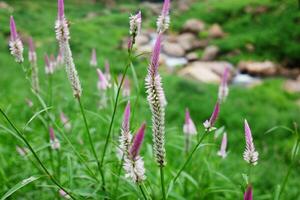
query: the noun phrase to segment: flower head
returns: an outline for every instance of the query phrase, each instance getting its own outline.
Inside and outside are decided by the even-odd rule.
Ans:
[[[26,155],[29,151],[30,150],[24,147],[22,147],[16,146],[16,150],[20,156],[25,157],[23,156],[27,156]]]
[[[17,33],[17,31],[15,23],[13,16],[11,16],[10,19],[10,27],[11,35],[9,43],[11,54],[12,55],[15,57],[15,61],[19,63],[22,63],[24,61],[23,54],[23,46],[22,42],[19,37]]]
[[[109,84],[106,78],[102,72],[98,67],[97,70],[98,78],[98,82],[97,86],[99,90],[106,90],[109,86]]]
[[[129,150],[132,138],[132,136],[130,132],[130,112],[131,114],[130,107],[130,103],[129,100],[125,108],[124,113],[123,120],[121,128],[121,134],[119,138],[119,142],[120,142],[118,150],[118,154],[121,159],[123,155],[129,156]]]
[[[51,127],[49,128],[50,142],[51,147],[53,150],[57,150],[60,149],[60,144],[59,140],[55,137],[54,129]]]
[[[215,123],[219,114],[220,109],[220,105],[218,100],[215,105],[214,110],[209,120],[206,120],[203,124],[205,128],[206,131],[210,132],[216,129],[214,126]]]
[[[131,178],[132,182],[139,183],[146,179],[145,178],[145,172],[144,163],[142,157],[139,156],[139,151],[141,147],[142,142],[144,138],[145,124],[144,122],[141,127],[139,129],[137,133],[129,150],[129,152],[124,154],[124,164],[123,166],[126,173],[125,172],[125,177],[127,178]]]
[[[90,63],[91,66],[96,67],[97,65],[97,60],[96,49],[94,48],[93,47],[92,51]]]
[[[72,126],[69,119],[68,118],[62,111],[60,114],[60,119],[62,123],[63,124],[65,129],[68,131],[72,128]]]
[[[126,77],[125,77],[123,86],[122,95],[125,97],[129,97],[130,95],[131,90],[130,85],[130,80]]]
[[[197,131],[194,123],[190,116],[189,110],[187,109],[186,108],[185,117],[185,121],[183,129],[183,132],[188,135],[196,135],[197,133]]]
[[[60,49],[59,51],[56,58],[56,62],[57,66],[59,66],[63,65],[63,57],[62,52]]]
[[[110,81],[111,77],[110,72],[110,65],[108,60],[105,60],[105,65],[104,63],[105,71],[105,75],[108,81]]]
[[[153,50],[151,59],[150,68],[149,67],[148,72],[152,75],[150,76],[154,76],[158,73],[159,59],[161,48],[161,39],[162,35],[160,34],[159,34],[156,39],[156,40]]]
[[[227,134],[226,131],[223,135],[221,146],[219,152],[218,150],[218,155],[222,157],[223,158],[225,158],[227,155],[226,149],[227,147]]]
[[[245,161],[249,163],[249,164],[256,165],[257,163],[259,154],[258,153],[255,149],[252,136],[251,130],[248,124],[247,120],[244,121],[245,134],[246,146],[243,156]]]
[[[130,19],[130,28],[129,32],[131,36],[135,37],[140,33],[142,20],[141,11],[140,11],[135,15],[131,15],[129,19]]]
[[[37,57],[34,44],[31,36],[29,39],[29,52],[28,56],[29,60],[31,63],[35,63],[37,61]]]
[[[253,196],[252,187],[250,184],[247,188],[247,189],[244,195],[244,200],[253,200]]]
[[[29,108],[30,106],[30,108],[33,107],[33,103],[31,99],[26,98],[25,100]]]
[[[164,2],[162,11],[160,16],[158,17],[157,22],[157,32],[160,33],[164,32],[169,28],[170,20],[169,12],[170,8],[170,0],[165,0]]]
[[[51,63],[48,55],[46,53],[44,58],[45,62],[45,73],[48,74],[53,74],[54,73],[54,69],[52,63]]]
[[[60,189],[59,191],[59,195],[65,199],[71,199],[71,198],[64,190]]]
[[[81,97],[82,91],[81,84],[79,78],[78,73],[76,69],[75,64],[73,60],[72,54],[69,43],[70,35],[68,24],[64,14],[64,1],[62,0],[58,0],[58,17],[56,21],[55,26],[56,38],[59,44],[59,47],[64,59],[64,62],[66,70],[73,92],[74,97],[79,98]]]
[[[230,68],[226,67],[223,74],[220,86],[219,85],[218,98],[220,102],[224,102],[226,99],[228,95],[229,91],[228,87],[228,83],[227,83],[228,81],[229,69]]]
[[[139,154],[140,149],[144,138],[144,134],[146,126],[145,121],[139,129],[134,138],[133,143],[130,150],[130,154],[132,157],[132,159],[135,159]]]
[[[161,78],[158,72],[158,63],[161,45],[161,34],[159,34],[156,40],[152,55],[150,64],[148,68],[148,72],[147,76],[145,80],[146,84],[147,94],[148,94],[147,98],[152,114],[152,122],[153,144],[154,154],[157,162],[160,166],[164,166],[166,164],[165,157],[164,137],[165,133],[165,112],[166,100],[164,92],[161,81]]]

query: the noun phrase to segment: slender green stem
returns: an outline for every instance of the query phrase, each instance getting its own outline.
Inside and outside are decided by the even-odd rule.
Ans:
[[[115,99],[113,111],[109,127],[108,132],[106,136],[106,138],[103,152],[101,160],[101,169],[103,166],[104,160],[106,153],[108,145],[108,144],[112,130],[113,124],[115,117],[117,109],[118,103],[119,98],[121,89],[126,75],[129,67],[131,63],[131,54],[129,51],[129,54],[128,63],[127,63],[123,74],[122,77],[121,81],[118,87],[116,97]]]
[[[52,106],[52,96],[53,92],[52,85],[52,80],[53,78],[51,74],[49,74],[48,77],[48,85],[49,83],[48,88],[48,99],[49,97],[48,101],[50,106]]]
[[[44,172],[50,179],[55,185],[67,193],[71,198],[75,200],[76,198],[68,191],[57,181],[53,175],[51,175],[47,168],[45,166],[40,159],[33,148],[27,140],[23,135],[16,127],[11,121],[2,109],[0,107],[0,111],[1,113],[10,125],[15,131],[22,140],[26,145],[29,149],[40,166],[43,170]]]
[[[105,191],[105,181],[103,172],[97,155],[93,142],[89,128],[85,113],[85,112],[82,105],[81,100],[80,98],[77,98],[83,118],[86,129],[88,136],[89,141],[92,151],[94,157],[96,161],[98,169],[100,173],[102,180],[102,190]]]
[[[183,165],[179,170],[173,179],[174,184],[178,178],[187,165],[190,161],[193,155],[200,145],[207,134],[207,132],[205,132],[200,139],[196,145],[193,149],[192,152],[191,152]]]
[[[61,129],[52,117],[48,111],[47,109],[46,112],[51,122],[59,132],[60,132],[64,139],[68,144],[79,160],[85,167],[89,173],[92,178],[98,182],[100,182],[97,178],[96,176],[90,168],[86,163],[86,162],[82,156],[80,154],[75,148],[71,141],[69,139],[66,135],[63,129]],[[35,95],[40,103],[42,105],[43,109],[47,108],[47,107],[44,101],[40,96],[39,94],[35,94]]]
[[[248,184],[251,184],[252,181],[251,180],[252,164],[249,164],[248,169]]]
[[[117,199],[119,185],[121,172],[124,161],[124,154],[123,154],[120,164],[119,168],[118,169],[117,179],[116,184],[115,195]]]
[[[164,183],[164,171],[163,166],[160,166],[160,170],[161,184],[162,192],[163,200],[166,200],[166,195]]]
[[[290,175],[295,162],[295,158],[297,154],[299,146],[300,140],[300,138],[298,138],[296,142],[295,148],[293,150],[292,155],[292,159],[290,164],[286,175],[281,185],[278,197],[278,200],[279,200],[284,190],[287,183],[288,179]]]
[[[147,200],[147,197],[143,188],[141,184],[138,185],[138,186],[140,189],[143,196],[145,200]]]

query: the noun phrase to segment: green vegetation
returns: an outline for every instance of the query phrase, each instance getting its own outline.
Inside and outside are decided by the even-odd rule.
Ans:
[[[229,143],[229,155],[224,161],[216,155],[222,138],[205,140],[205,144],[212,144],[200,148],[193,158],[186,171],[176,184],[170,194],[170,199],[242,199],[244,184],[242,174],[247,172],[248,167],[242,157],[245,145],[243,125],[243,121],[246,117],[252,129],[255,145],[260,154],[259,163],[252,171],[255,200],[273,199],[277,185],[281,183],[289,164],[294,141],[294,136],[284,129],[276,129],[273,133],[265,133],[276,126],[285,126],[293,128],[293,122],[300,124],[299,109],[295,102],[300,98],[300,94],[288,94],[282,88],[283,79],[274,79],[265,80],[262,85],[252,88],[231,87],[229,98],[221,108],[221,114],[216,125],[226,127]],[[229,52],[235,49],[241,49],[243,53],[233,58],[223,57],[235,62],[244,57],[249,58],[269,59],[281,61],[287,59],[292,63],[299,62],[299,38],[300,34],[299,23],[299,11],[294,1],[248,0],[233,0],[227,1],[212,0],[198,2],[192,5],[191,9],[183,14],[172,16],[172,30],[178,30],[187,18],[199,18],[210,24],[218,22],[229,35],[223,39],[213,41],[221,48],[222,52]],[[101,155],[112,109],[112,100],[107,108],[99,110],[97,105],[99,98],[96,86],[97,78],[96,70],[88,65],[92,47],[97,49],[98,60],[102,69],[106,58],[110,61],[114,81],[122,71],[125,64],[127,52],[120,49],[121,41],[128,33],[128,12],[117,8],[109,11],[100,4],[78,2],[73,4],[73,0],[66,1],[66,14],[71,23],[71,45],[74,59],[78,69],[83,88],[83,102],[88,114],[88,119],[98,154]],[[1,26],[0,39],[0,105],[20,129],[41,107],[30,91],[21,68],[9,54],[7,42],[9,37],[9,15],[14,14],[18,30],[24,39],[32,36],[37,46],[38,62],[43,96],[47,98],[48,81],[44,71],[44,54],[57,53],[57,43],[55,39],[54,24],[56,17],[56,4],[51,1],[5,1],[13,8],[13,12],[0,8],[0,22]],[[182,130],[184,119],[184,109],[188,107],[199,132],[203,132],[202,123],[211,115],[217,96],[217,86],[196,83],[179,78],[173,75],[163,74],[163,81],[168,103],[166,110],[166,144],[167,152],[166,183],[168,183],[183,161],[184,137]],[[159,172],[152,156],[151,116],[144,89],[144,82],[148,60],[136,58],[134,66],[139,81],[138,88],[132,83],[132,102],[139,96],[132,125],[135,131],[145,119],[147,123],[146,138],[141,153],[145,159],[147,180],[146,185],[153,194],[156,200],[160,197]],[[16,154],[16,145],[23,146],[4,128],[9,126],[1,116],[0,143],[0,196],[22,180],[34,175],[41,175],[32,165],[32,154],[24,158]],[[79,108],[74,99],[64,70],[60,69],[54,74],[53,105],[50,110],[59,124],[59,111],[63,111],[70,117],[73,128],[72,132],[68,135],[75,146],[85,158],[93,158],[89,146]],[[73,153],[56,129],[56,133],[61,140],[61,182],[76,193],[90,199],[99,197],[100,185],[91,180]],[[128,99],[122,99],[118,110],[109,151],[105,172],[108,184],[108,191],[114,192],[118,165],[115,153],[123,109]],[[54,199],[57,195],[57,191],[44,176],[15,192],[10,199]],[[50,169],[53,171],[48,151],[48,134],[39,119],[35,119],[25,130],[26,136]],[[282,196],[285,200],[300,199],[299,169],[299,158],[287,185],[288,190]],[[122,177],[118,194],[120,199],[135,199],[141,195],[133,184]],[[247,5],[263,5],[268,7],[268,12],[259,15],[245,14],[244,10]],[[255,53],[247,53],[244,48],[246,43],[252,43],[255,47]],[[146,24],[155,25],[155,16],[145,15]],[[133,12],[138,9],[137,5],[119,5]],[[34,106],[30,109],[26,104],[25,98],[33,100]],[[96,172],[96,165],[92,159],[89,164]],[[132,80],[132,69],[129,74]],[[60,156],[54,153],[53,158]],[[26,43],[26,59],[28,48]],[[111,97],[115,93],[111,90]]]

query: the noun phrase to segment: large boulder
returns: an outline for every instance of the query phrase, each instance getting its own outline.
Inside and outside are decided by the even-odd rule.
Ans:
[[[179,71],[179,75],[190,77],[197,80],[201,82],[212,83],[219,83],[226,67],[230,69],[230,74],[229,78],[233,77],[234,70],[233,65],[227,62],[220,61],[218,62],[206,62],[198,61],[190,64],[186,67],[183,69]]]
[[[182,34],[177,37],[177,41],[182,48],[186,51],[190,51],[196,48],[198,46],[196,46],[198,41],[196,36],[194,34],[190,33],[184,33]]]
[[[214,60],[217,56],[219,52],[219,47],[214,45],[209,45],[211,46],[207,46],[204,50],[202,57],[202,60],[205,61],[210,61]]]
[[[284,86],[283,86],[285,90],[291,93],[300,93],[300,81],[299,79],[297,80],[289,80],[285,81]]]
[[[225,34],[222,28],[219,24],[214,24],[209,28],[208,32],[208,36],[211,38],[221,38],[225,36]]]
[[[178,74],[181,76],[195,80],[206,83],[220,83],[221,79],[218,75],[209,69],[204,67],[188,66],[179,71]]]
[[[198,19],[190,19],[186,21],[182,29],[183,32],[189,32],[197,34],[205,29],[205,23],[202,21]]]
[[[163,44],[163,51],[166,55],[176,57],[183,57],[185,54],[185,50],[177,43],[171,43],[167,42]]]
[[[275,75],[277,71],[277,67],[276,64],[270,61],[259,62],[253,61],[240,61],[238,65],[238,69],[242,72],[244,72],[248,73],[252,75],[266,76],[270,76]]]

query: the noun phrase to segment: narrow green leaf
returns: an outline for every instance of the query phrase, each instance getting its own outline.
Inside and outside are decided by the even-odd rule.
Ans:
[[[38,176],[32,176],[28,178],[23,180],[14,186],[3,195],[0,200],[4,200],[6,199],[14,193],[30,183],[39,179],[44,176],[42,175]]]

